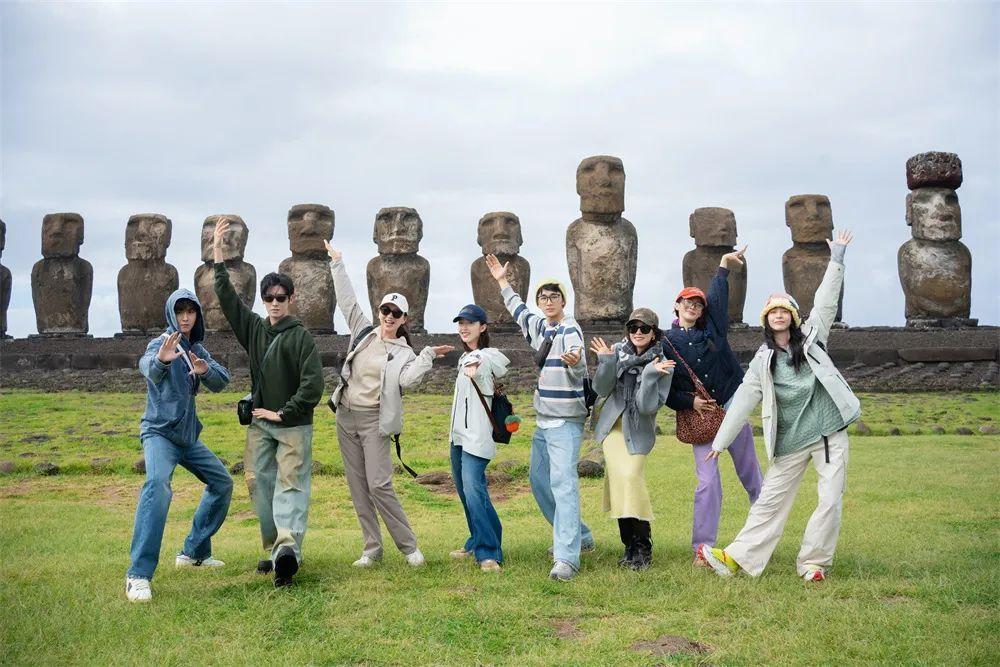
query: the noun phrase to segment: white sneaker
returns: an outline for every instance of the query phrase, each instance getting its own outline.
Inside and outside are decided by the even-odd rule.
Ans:
[[[352,563],[352,567],[362,568],[366,568],[371,567],[377,564],[381,559],[372,556],[366,555],[362,555],[361,557]]]
[[[405,557],[407,563],[412,567],[419,567],[425,565],[425,560],[424,556],[420,550],[416,549],[415,551]]]
[[[211,556],[201,559],[194,559],[180,552],[175,559],[175,567],[179,568],[186,567],[221,567],[225,565],[223,561],[216,559]]]
[[[575,569],[568,563],[561,560],[556,560],[550,572],[549,577],[554,580],[561,581],[568,581],[574,577],[576,573]]]
[[[151,600],[152,594],[149,579],[141,578],[126,577],[126,595],[128,600],[132,602],[147,602]]]

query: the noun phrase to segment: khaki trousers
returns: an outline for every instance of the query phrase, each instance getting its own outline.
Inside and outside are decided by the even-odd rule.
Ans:
[[[801,577],[811,570],[829,568],[832,563],[841,525],[843,493],[846,487],[846,472],[849,446],[846,431],[839,431],[827,437],[829,446],[829,463],[826,463],[824,444],[822,439],[799,451],[774,459],[764,478],[760,495],[750,509],[746,523],[735,539],[725,550],[750,576],[758,576],[763,572],[781,536],[795,498],[798,486],[811,460],[818,473],[818,504],[807,525],[796,563],[797,572]]]
[[[341,402],[336,413],[338,441],[344,464],[345,474],[364,540],[363,554],[375,558],[383,556],[382,539],[378,518],[380,516],[398,549],[407,556],[417,550],[416,538],[392,485],[393,468],[390,450],[390,439],[379,433],[379,410],[350,410]]]

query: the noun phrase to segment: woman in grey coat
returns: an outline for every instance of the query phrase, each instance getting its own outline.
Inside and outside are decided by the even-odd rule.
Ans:
[[[656,313],[646,308],[637,308],[630,316],[626,325],[627,337],[609,348],[603,338],[593,338],[590,349],[597,355],[598,365],[592,386],[598,395],[606,398],[600,412],[595,430],[595,438],[602,446],[605,458],[605,484],[604,509],[618,520],[620,535],[626,550],[619,566],[637,570],[645,569],[652,563],[650,525],[653,515],[645,478],[646,458],[655,441],[655,415],[668,397],[675,361],[662,359],[659,341],[661,334]]]

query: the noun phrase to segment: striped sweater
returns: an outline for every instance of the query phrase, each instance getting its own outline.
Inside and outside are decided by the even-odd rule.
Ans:
[[[531,312],[509,284],[501,292],[505,305],[519,326],[526,340],[533,349],[539,349],[547,337],[554,337],[552,346],[540,371],[533,399],[533,405],[537,415],[542,418],[583,421],[588,413],[584,399],[584,380],[587,376],[583,333],[578,323],[571,317],[566,317],[555,326],[548,325],[544,318]],[[572,367],[567,366],[559,357],[573,349],[581,352],[580,360]]]

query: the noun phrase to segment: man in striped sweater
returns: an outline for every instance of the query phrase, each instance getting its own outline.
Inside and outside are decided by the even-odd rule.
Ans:
[[[532,440],[529,477],[533,494],[542,513],[553,526],[553,566],[549,577],[566,582],[575,575],[580,565],[580,550],[592,550],[594,542],[590,529],[581,521],[577,467],[587,409],[584,394],[584,380],[587,376],[583,334],[577,322],[564,313],[566,289],[557,280],[544,280],[536,290],[535,299],[545,317],[531,313],[506,279],[508,264],[501,264],[495,255],[486,255],[487,266],[499,285],[506,306],[519,326],[528,343],[537,351],[535,360],[540,372],[533,400],[538,422]]]

